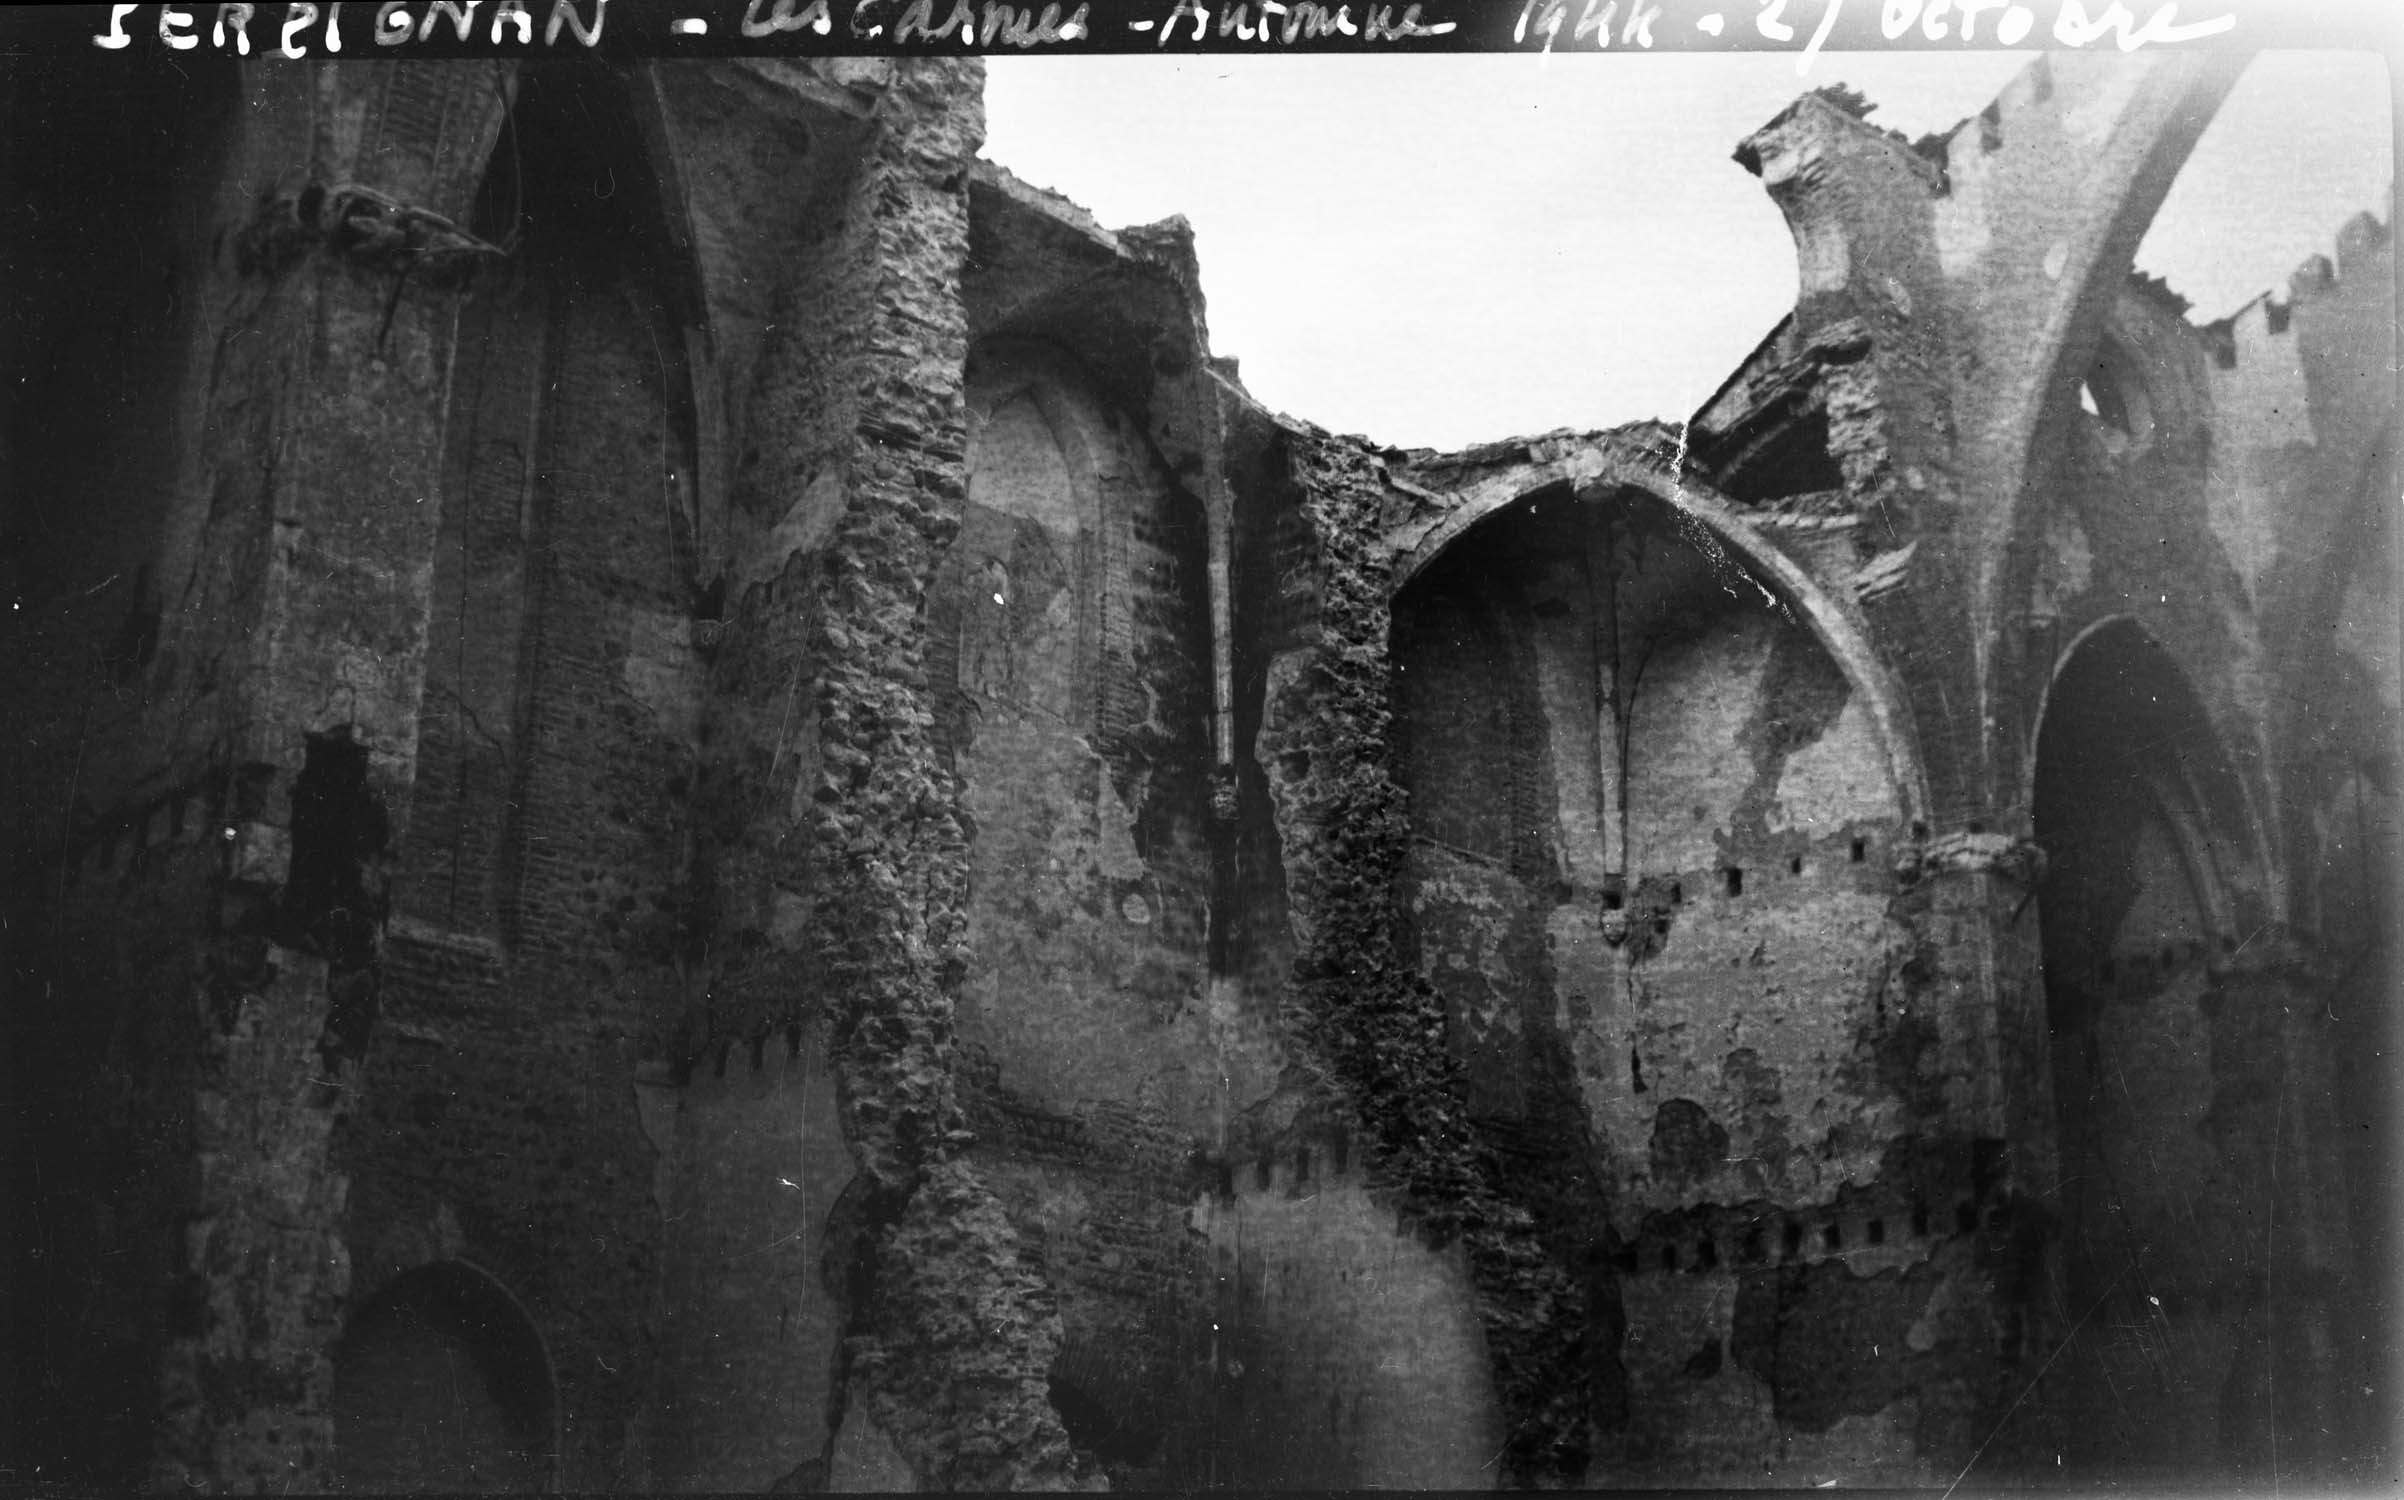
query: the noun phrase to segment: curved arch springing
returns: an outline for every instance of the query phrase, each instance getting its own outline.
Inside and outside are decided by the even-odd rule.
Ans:
[[[335,1474],[343,1491],[476,1492],[551,1490],[558,1485],[559,1415],[553,1367],[542,1338],[525,1310],[501,1283],[469,1261],[449,1260],[421,1266],[396,1278],[352,1313],[334,1355]]]
[[[1581,506],[1611,506],[1638,495],[1666,509],[1679,533],[1707,560],[1725,588],[1754,590],[1806,630],[1830,656],[1867,709],[1904,817],[1924,821],[1929,793],[1905,694],[1884,667],[1858,617],[1752,526],[1734,506],[1701,481],[1613,445],[1597,444],[1551,462],[1512,471],[1469,490],[1441,521],[1405,546],[1393,567],[1388,595],[1397,598],[1440,557],[1472,532],[1512,508],[1554,489]]]
[[[1396,771],[1410,792],[1414,834],[1527,879],[1548,881],[1558,876],[1559,853],[1543,769],[1544,713],[1534,687],[1538,646],[1527,629],[1531,607],[1512,578],[1489,571],[1439,568],[1398,598],[1391,629]],[[1476,774],[1457,774],[1461,767],[1476,767]]]
[[[1964,393],[1979,419],[1965,434],[1964,471],[1980,477],[1988,529],[1974,586],[1982,678],[1992,691],[1995,645],[2013,630],[2013,602],[2024,598],[2038,548],[2032,539],[2043,524],[2040,452],[2048,412],[2077,414],[2084,381],[2099,359],[2101,330],[2128,279],[2136,251],[2168,191],[2245,64],[2242,54],[2196,54],[2137,60],[2047,57],[2034,66],[2048,69],[2047,107],[2072,128],[2081,117],[2101,119],[2104,128],[2073,151],[2062,151],[2059,137],[2033,128],[2026,147],[2007,133],[2005,152],[2026,149],[2052,157],[1987,211],[2018,220],[2022,253],[1989,273],[1997,283],[2022,282],[2044,297],[2033,336],[2018,302],[1996,295],[1995,306],[2014,308],[2012,328],[1982,336],[1979,388]]]
[[[2022,757],[2019,805],[2034,812],[2045,796],[2039,778],[2050,776],[2057,790],[2068,784],[2060,764],[2066,735],[2104,743],[2116,755],[2139,756],[2160,750],[2142,794],[2179,810],[2186,844],[2214,850],[2208,881],[2213,900],[2233,924],[2241,911],[2254,912],[2270,887],[2271,860],[2258,807],[2184,665],[2134,617],[2114,614],[2086,625],[2062,647],[2040,693]],[[2130,762],[2116,762],[2111,785],[2123,785]],[[2044,750],[2050,737],[2057,750],[2050,763]]]
[[[1794,931],[1878,932],[1892,894],[1894,857],[1914,818],[1872,698],[1884,688],[1866,651],[1844,662],[1816,613],[1846,623],[1803,573],[1689,490],[1619,454],[1514,471],[1474,493],[1406,553],[1392,598],[1391,656],[1398,762],[1413,838],[1401,889],[1415,964],[1444,1000],[1474,1114],[1546,1146],[1560,1172],[1587,1173],[1633,1214],[1758,1196],[1807,1199],[1879,1170],[1864,1136],[1803,1136],[1747,1102],[1748,1052],[1733,1063],[1679,1039],[1695,1017],[1742,1018],[1791,1042],[1782,1087],[1811,1095],[1859,1091],[1860,1080],[1830,1067],[1879,1006],[1874,945],[1789,941]],[[1778,951],[1775,980],[1760,959]]]

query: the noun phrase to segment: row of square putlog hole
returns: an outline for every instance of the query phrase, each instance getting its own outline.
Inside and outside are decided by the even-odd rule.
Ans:
[[[1903,1225],[1892,1225],[1885,1215],[1859,1220],[1859,1238],[1849,1243],[1844,1220],[1830,1218],[1814,1224],[1802,1218],[1784,1218],[1780,1223],[1775,1261],[1770,1254],[1769,1221],[1758,1222],[1737,1238],[1732,1255],[1723,1257],[1718,1237],[1710,1235],[1683,1237],[1643,1235],[1618,1250],[1617,1268],[1623,1275],[1650,1272],[1710,1272],[1728,1266],[1743,1267],[1816,1261],[1848,1253],[1848,1249],[1883,1249],[1895,1239],[1892,1228],[1908,1228],[1909,1243],[1930,1240],[1939,1220],[1927,1204],[1914,1204]],[[2008,1207],[1999,1203],[1983,1210],[1967,1197],[1953,1205],[1949,1235],[1968,1235],[1978,1232],[1982,1223],[1989,1232],[2000,1232],[2008,1224]]]

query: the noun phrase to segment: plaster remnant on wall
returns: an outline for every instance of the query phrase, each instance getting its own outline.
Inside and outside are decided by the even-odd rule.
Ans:
[[[1220,1276],[1215,1361],[1230,1392],[1222,1419],[1231,1466],[1225,1481],[1240,1488],[1494,1488],[1499,1476],[1483,1462],[1502,1442],[1486,1343],[1464,1254],[1458,1243],[1439,1250],[1419,1242],[1356,1173],[1315,1167],[1310,1183],[1274,1178],[1268,1191],[1242,1190],[1230,1201],[1205,1200],[1195,1211]]]
[[[1883,752],[1875,737],[1866,704],[1849,698],[1834,725],[1818,738],[1791,753],[1786,760],[1766,826],[1770,833],[1798,832],[1810,836],[1827,836],[1839,828],[1891,824],[1899,815]]]
[[[2061,619],[2065,603],[2086,592],[2094,578],[2094,555],[2083,523],[2074,508],[2059,504],[2048,513],[2044,538],[2045,552],[2037,570],[2035,587],[2029,608],[2032,621],[2051,622]]]
[[[693,621],[687,616],[634,608],[626,614],[627,641],[621,676],[630,695],[649,709],[659,732],[689,744],[697,735],[702,713],[702,680],[693,651]]]
[[[841,514],[842,484],[840,473],[829,469],[813,478],[761,542],[741,555],[736,576],[737,588],[750,588],[782,576],[794,555],[815,554],[824,547]]]

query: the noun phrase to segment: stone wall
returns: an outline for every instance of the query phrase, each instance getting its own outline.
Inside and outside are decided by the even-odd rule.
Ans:
[[[2230,72],[2220,61],[2047,59],[1953,132],[1906,143],[1842,89],[1808,95],[1743,146],[1798,236],[1798,307],[1694,421],[1404,454],[1266,413],[1210,351],[1191,232],[1179,221],[1117,232],[985,163],[973,63],[278,66],[9,79],[11,133],[72,144],[10,157],[32,217],[13,350],[57,380],[8,393],[7,897],[0,1461],[96,1482],[288,1487],[509,1483],[652,1489],[1925,1483],[2369,1474],[2383,1368],[2397,739],[2391,244],[2365,216],[2287,289],[2206,328],[2126,255]],[[154,261],[85,212],[110,193],[165,226]]]

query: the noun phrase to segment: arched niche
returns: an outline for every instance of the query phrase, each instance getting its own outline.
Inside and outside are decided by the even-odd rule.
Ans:
[[[1956,395],[1956,408],[1969,413],[1961,441],[1964,471],[1975,477],[1980,544],[1969,613],[1992,635],[2027,595],[2046,512],[2048,426],[2065,417],[2083,421],[2092,379],[2111,389],[2092,393],[2108,446],[2141,444],[2137,422],[2164,414],[2131,410],[2130,401],[2144,395],[2129,348],[2104,334],[2141,242],[2178,174],[2248,59],[2240,53],[2135,59],[2054,54],[2036,61],[2024,78],[2042,78],[2040,87],[2008,90],[2001,101],[1999,160],[2018,168],[1980,193],[1939,205],[1939,217],[1980,218],[2019,229],[2008,237],[1979,226],[1978,242],[1998,246],[1979,268],[1990,289],[2028,287],[2035,302],[1995,295],[1985,299],[2011,326],[1983,330],[1974,383]],[[2102,408],[2119,396],[2119,432]]]
[[[1872,1115],[1900,1107],[1836,1065],[1875,1020],[1896,843],[1917,809],[1908,749],[1890,735],[1892,694],[1845,617],[1790,564],[1735,523],[1705,518],[1706,494],[1622,470],[1555,478],[1514,495],[1490,495],[1410,553],[1392,607],[1396,769],[1409,794],[1413,841],[1403,892],[1421,969],[1444,994],[1478,1114],[1521,1126],[1608,1180],[1614,1216],[1770,1195],[1803,1199],[1876,1176],[1881,1134],[1827,1101],[1853,1094]]]
[[[335,1475],[338,1488],[350,1492],[501,1492],[555,1489],[559,1422],[551,1363],[539,1334],[517,1301],[491,1275],[455,1259],[422,1266],[395,1279],[353,1313],[334,1352]]]
[[[1142,427],[1073,356],[1044,342],[994,339],[976,345],[967,368],[968,482],[958,530],[938,563],[924,607],[925,670],[938,750],[955,776],[968,827],[966,937],[972,952],[954,1015],[979,1170],[1027,1225],[1059,1308],[1064,1341],[1051,1375],[1054,1404],[1072,1439],[1123,1485],[1181,1483],[1201,1378],[1176,1344],[1176,1273],[1134,1269],[1152,1240],[1187,1210],[1183,1180],[1155,1171],[1145,1142],[1162,1129],[1188,1140],[1208,1134],[1228,1073],[1204,1026],[1210,966],[1210,646],[1204,512],[1161,463]]]
[[[2256,844],[2244,792],[2197,695],[2172,656],[2135,622],[2122,616],[2091,626],[2065,651],[2045,698],[2036,745],[2033,797],[2037,837],[2049,860],[2041,892],[2049,975],[2057,958],[2081,970],[2140,970],[2149,956],[2159,968],[2164,943],[2201,957],[2234,938],[2242,896],[2255,887]]]
[[[518,70],[512,103],[472,201],[472,232],[508,252],[482,268],[461,309],[452,366],[417,761],[397,902],[404,914],[435,927],[516,944],[575,945],[618,897],[581,894],[597,872],[651,867],[666,881],[678,834],[570,806],[597,784],[624,807],[653,802],[658,787],[685,770],[699,715],[700,668],[691,648],[700,538],[693,324],[701,315],[680,223],[636,119],[645,96],[610,68],[537,63]]]
[[[378,1003],[385,1028],[439,1016],[453,1046],[369,1045],[360,1107],[333,1136],[334,1165],[351,1183],[344,1233],[363,1248],[417,1232],[429,1172],[443,1177],[443,1196],[493,1226],[487,1249],[513,1263],[546,1263],[560,1320],[583,1329],[595,1354],[563,1372],[591,1436],[577,1458],[606,1464],[636,1396],[607,1373],[652,1358],[637,1312],[660,1292],[651,1165],[633,1089],[590,1091],[582,1071],[544,1067],[545,1037],[568,1025],[642,1035],[679,991],[660,976],[684,955],[673,931],[693,874],[689,809],[703,671],[694,646],[693,416],[666,214],[619,71],[585,62],[527,65],[467,216],[474,235],[508,252],[485,260],[459,308],[444,412],[439,523],[432,542],[415,776],[399,836]],[[489,1077],[511,1077],[510,1106],[532,1120],[575,1121],[582,1175],[528,1178],[522,1159],[481,1149],[496,1117]]]
[[[2222,1457],[2223,1403],[2247,1363],[2238,1308],[2259,1276],[2257,1155],[2270,1133],[2249,1102],[2276,1079],[2247,1080],[2258,1029],[2242,992],[2225,990],[2221,975],[2253,934],[2240,930],[2240,900],[2256,850],[2240,786],[2195,692],[2171,656],[2134,622],[2120,618],[2092,628],[2065,653],[2047,696],[2035,750],[2034,830],[2047,861],[2037,897],[2059,1142],[2063,1307],[2092,1312],[2073,1334],[2062,1376],[2094,1409],[2072,1437],[2072,1462],[2129,1473],[2195,1472]]]
[[[980,343],[968,363],[968,492],[959,529],[940,563],[927,601],[927,668],[940,746],[957,774],[971,823],[969,921],[978,961],[962,992],[961,1036],[997,1062],[1001,1087],[1055,1107],[1145,1094],[1201,1109],[1209,1071],[1174,1024],[1197,1011],[1207,965],[1210,860],[1205,835],[1210,767],[1207,537],[1201,505],[1168,475],[1135,417],[1115,407],[1076,360],[1049,344],[1013,338]]]

